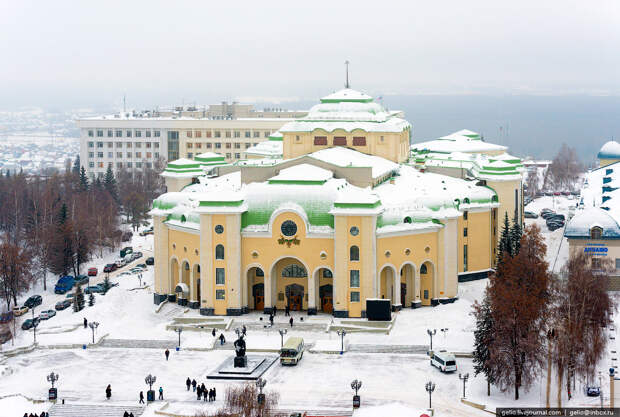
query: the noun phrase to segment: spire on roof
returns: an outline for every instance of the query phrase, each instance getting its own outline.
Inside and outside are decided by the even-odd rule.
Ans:
[[[349,68],[349,61],[347,60],[345,61],[346,75],[345,88],[348,89],[350,88],[349,79],[348,66]]]

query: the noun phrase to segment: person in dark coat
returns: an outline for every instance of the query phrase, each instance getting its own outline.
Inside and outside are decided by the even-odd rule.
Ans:
[[[163,400],[164,399],[163,396],[163,389],[160,385],[159,392],[159,400]]]
[[[197,383],[195,379],[193,379],[191,383],[194,392],[196,391],[196,387]]]
[[[290,316],[290,308],[288,304],[285,307],[285,316]]]
[[[212,336],[215,337],[216,337],[216,331],[214,327],[212,331]]]
[[[123,417],[129,417],[129,414],[126,410],[123,415]]]
[[[144,396],[142,391],[140,391],[139,396],[139,404],[144,404]]]
[[[212,401],[213,394],[212,389],[211,387],[208,391],[208,400],[209,402]]]
[[[83,323],[85,329],[87,328],[88,322],[86,318],[84,318]]]
[[[277,312],[277,306],[274,305],[273,310],[273,315],[276,316]]]
[[[188,377],[186,381],[187,392],[188,391],[190,390],[191,381],[189,377]]]
[[[245,337],[246,336],[247,330],[246,326],[244,324],[242,327],[242,333]]]
[[[202,389],[200,385],[198,385],[196,390],[197,394],[197,400],[200,401],[201,399],[202,393]]]
[[[222,332],[219,337],[220,341],[220,344],[223,345],[225,344],[225,338]]]
[[[293,323],[294,321],[293,317],[290,317],[289,321],[291,328],[293,327]]]
[[[272,312],[269,317],[270,325],[273,326],[274,322],[274,316]]]
[[[108,400],[110,399],[112,394],[111,385],[108,385],[105,391],[106,393],[106,399]]]
[[[134,417],[134,416],[132,412],[130,412],[129,417]]]
[[[213,401],[216,401],[216,389],[214,386],[213,391]]]
[[[171,352],[167,349],[166,348],[165,355],[167,361],[168,361],[170,353]]]

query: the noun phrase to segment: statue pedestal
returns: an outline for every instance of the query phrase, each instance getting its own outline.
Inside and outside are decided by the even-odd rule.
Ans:
[[[242,356],[240,357],[235,357],[234,360],[234,367],[237,368],[243,368],[247,367],[247,358],[246,356]]]

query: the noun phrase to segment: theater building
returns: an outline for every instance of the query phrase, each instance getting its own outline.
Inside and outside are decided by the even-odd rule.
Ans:
[[[431,306],[456,300],[459,281],[484,277],[494,267],[499,211],[521,213],[519,196],[521,180],[520,160],[506,154],[503,148],[491,155],[473,151],[459,168],[440,170],[438,160],[452,158],[448,149],[435,158],[437,151],[410,149],[412,126],[397,112],[389,112],[367,95],[348,88],[325,97],[305,116],[285,124],[261,157],[231,165],[211,154],[171,162],[163,173],[169,191],[153,202],[155,269],[155,304],[167,299],[199,310],[202,315],[240,315],[255,309],[268,313],[274,307],[332,314],[336,317],[366,317],[366,299],[389,298],[393,310]]]

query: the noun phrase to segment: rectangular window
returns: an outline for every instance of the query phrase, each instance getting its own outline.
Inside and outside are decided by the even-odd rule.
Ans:
[[[260,132],[256,131],[255,131],[253,135],[254,138],[259,138],[260,136]]]
[[[468,229],[466,226],[463,230],[463,236],[466,237],[468,236]]]
[[[157,159],[159,158],[159,152],[155,152],[154,154],[154,158]]]
[[[245,143],[245,148],[247,149],[251,147],[251,143]]]
[[[250,138],[251,136],[251,132],[249,131],[245,131],[245,138]]]
[[[141,148],[142,143],[141,142],[138,142],[134,143],[135,148]]]
[[[347,142],[346,137],[334,137],[333,142],[334,146],[346,146],[347,144]]]
[[[201,143],[196,143],[195,146],[195,148],[200,149],[201,149],[202,145]]]
[[[89,158],[93,158],[94,156],[94,152],[89,152],[89,154],[88,152]]]
[[[102,168],[104,167],[104,163],[102,162],[98,162],[98,168]]]
[[[225,290],[221,289],[217,289],[219,290],[216,290],[216,299],[219,300],[224,300],[225,298]]]
[[[111,158],[109,159],[113,158],[113,152],[108,152],[108,158]]]
[[[152,153],[150,152],[146,152],[146,157],[147,159],[151,159],[152,157]]]
[[[122,152],[117,152],[117,158],[120,158],[118,159],[122,158]]]
[[[205,133],[205,137],[207,138],[211,138],[212,136],[212,134],[210,130],[207,130]]]
[[[104,153],[102,152],[98,152],[97,154],[98,158],[102,158],[104,157]]]
[[[214,133],[214,137],[216,138],[220,138],[221,136],[221,132],[219,131],[215,131]]]
[[[111,130],[107,130],[107,137],[113,137],[113,131]]]
[[[620,258],[616,258],[615,261],[615,266],[616,270],[620,270]]]
[[[195,132],[195,137],[197,138],[201,138],[202,136],[202,132],[200,131],[195,131],[194,134]]]
[[[123,165],[122,162],[117,162],[117,168],[120,169],[124,166]]]
[[[212,143],[206,143],[206,147],[207,149],[211,149],[212,147]]]
[[[122,137],[122,130],[116,130],[115,133],[115,137]]]
[[[267,138],[269,138],[270,134],[270,133],[269,131],[265,131],[264,133],[264,137]]]
[[[466,245],[463,246],[464,265],[464,271],[465,273],[468,269],[468,246]]]
[[[231,138],[231,131],[226,131],[225,133],[225,137],[227,138]]]
[[[463,220],[468,220],[468,211],[464,211],[463,214]]]
[[[215,148],[217,149],[221,149],[221,143],[215,143]]]
[[[97,142],[97,148],[103,148],[103,142]]]
[[[216,285],[225,285],[225,269],[223,268],[216,268]]]
[[[353,137],[353,146],[366,146],[366,138],[364,137]]]
[[[592,257],[591,260],[591,268],[594,269],[600,269],[601,267],[601,260],[600,258]]]
[[[240,153],[235,153],[235,157],[236,159],[240,159],[241,158]]]
[[[151,146],[151,142],[145,142],[145,146],[148,150],[149,149],[153,146]]]
[[[187,158],[189,159],[193,159],[193,154],[192,152],[188,152],[187,154]]]
[[[141,158],[141,152],[136,152],[135,154],[136,158]]]
[[[132,132],[131,130],[127,130],[126,133],[126,137],[132,137]]]
[[[234,137],[236,138],[240,138],[240,131],[234,131]]]
[[[94,162],[89,162],[89,168],[94,168]]]
[[[155,130],[154,133],[154,137],[159,137],[161,136],[161,132],[159,130]]]
[[[314,145],[317,146],[326,146],[327,144],[327,137],[323,136],[315,136],[314,139]]]
[[[192,138],[193,134],[192,136],[192,132],[193,131],[189,130],[187,132],[186,130],[186,135],[188,138]]]
[[[153,168],[152,167],[152,163],[150,162],[146,162],[146,167],[149,169]]]
[[[109,148],[113,148],[113,142],[107,142],[107,147]]]
[[[126,163],[127,167],[128,168],[132,168],[132,162],[128,162]]]
[[[231,147],[231,143],[226,143],[225,146],[226,144],[226,149],[230,149]]]
[[[90,141],[89,143],[88,141],[88,146],[89,148],[93,148],[94,146],[94,142]]]
[[[350,270],[350,287],[353,288],[359,288],[360,286],[360,271],[358,270]]]
[[[141,169],[142,165],[142,163],[140,162],[136,162],[136,168]]]
[[[242,144],[239,143],[235,143],[234,146],[235,149],[240,149],[240,145]]]
[[[143,136],[140,134],[143,133],[139,130],[136,130],[135,135],[135,137],[139,137]]]
[[[350,293],[350,301],[353,302],[359,302],[360,300],[360,292],[356,291],[354,291]]]
[[[122,148],[122,144],[124,143],[120,142],[116,142],[116,148]]]
[[[157,142],[154,143],[154,148],[157,148],[155,149],[159,148],[159,143]]]
[[[230,159],[231,157],[231,153],[226,153],[226,159]]]
[[[131,152],[127,152],[126,154],[127,158],[131,158],[132,154]]]
[[[146,130],[145,135],[148,139],[149,138],[151,137],[151,132],[150,130]]]
[[[93,137],[94,135],[94,131],[92,130],[88,130],[88,137]]]
[[[97,137],[103,137],[103,130],[97,130]]]
[[[132,148],[132,142],[126,142],[126,147],[128,148]]]
[[[188,149],[189,149],[193,148],[193,144],[191,143],[187,143],[186,145]]]

